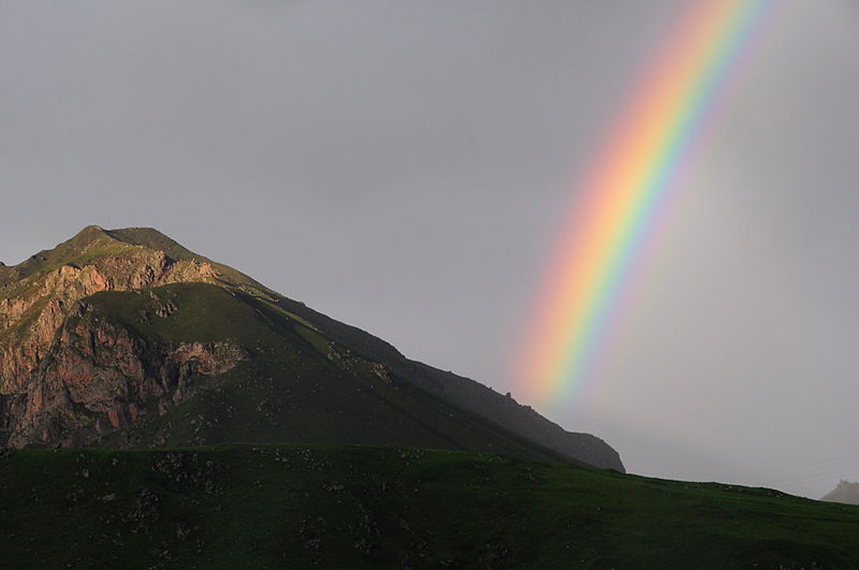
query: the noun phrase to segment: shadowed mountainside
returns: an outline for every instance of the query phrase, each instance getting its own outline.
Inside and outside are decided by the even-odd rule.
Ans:
[[[91,225],[68,241],[12,267],[0,266],[0,443],[13,447],[137,447],[203,445],[230,442],[298,442],[349,443],[485,451],[549,462],[571,461],[624,471],[618,454],[600,439],[588,434],[569,433],[530,409],[474,381],[409,360],[389,344],[357,328],[340,323],[267,288],[242,273],[189,251],[157,230],[142,228],[110,230]]]

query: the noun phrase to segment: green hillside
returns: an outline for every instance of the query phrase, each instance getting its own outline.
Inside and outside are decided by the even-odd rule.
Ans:
[[[253,442],[285,443],[298,441],[318,443],[384,445],[500,453],[530,460],[584,464],[624,471],[621,458],[607,443],[592,435],[568,432],[530,409],[480,383],[409,360],[385,341],[277,293],[240,272],[191,251],[152,228],[105,229],[90,225],[72,238],[17,265],[0,268],[0,445],[16,448],[35,447],[168,447]]]
[[[6,568],[450,568],[727,569],[736,568],[859,569],[859,507],[810,501],[764,489],[664,481],[564,465],[551,466],[493,455],[391,448],[319,446],[293,444],[148,451],[72,450],[5,451],[0,460],[0,543]]]
[[[69,319],[65,328],[71,338],[75,331],[107,330],[114,336],[119,329],[143,343],[140,359],[158,361],[159,348],[195,342],[217,342],[240,343],[248,357],[231,371],[212,377],[192,374],[187,382],[195,394],[159,415],[150,399],[148,413],[134,425],[101,441],[106,447],[164,445],[168,447],[236,442],[282,442],[303,441],[367,444],[493,451],[543,461],[570,461],[564,456],[518,436],[484,418],[455,407],[395,377],[377,363],[364,359],[321,335],[313,325],[273,303],[245,293],[203,283],[177,283],[140,292],[101,292],[87,298],[87,310]],[[170,316],[149,318],[149,314],[163,306],[172,307]],[[89,339],[69,339],[70,346],[78,346]]]

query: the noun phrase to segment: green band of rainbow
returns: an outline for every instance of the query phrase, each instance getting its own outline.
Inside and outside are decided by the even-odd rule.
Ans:
[[[692,148],[730,71],[774,1],[770,0],[696,0],[675,24],[664,47],[658,53],[608,137],[605,145],[580,186],[539,296],[534,321],[527,330],[524,353],[516,364],[516,377],[532,402],[544,406],[562,401],[578,391],[588,379],[624,287],[656,217]]]

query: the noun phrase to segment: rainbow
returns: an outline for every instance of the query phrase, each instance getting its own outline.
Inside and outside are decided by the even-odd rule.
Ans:
[[[688,161],[730,73],[774,0],[695,0],[673,25],[665,43],[632,91],[632,96],[580,184],[539,293],[513,375],[537,407],[563,403],[586,385],[635,265],[640,265],[645,243],[684,163]]]

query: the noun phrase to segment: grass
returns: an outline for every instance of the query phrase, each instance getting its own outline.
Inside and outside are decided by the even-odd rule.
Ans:
[[[102,443],[109,449],[0,451],[0,566],[12,568],[538,568],[637,569],[660,568],[859,569],[859,508],[790,497],[771,490],[656,480],[564,465],[561,456],[414,384],[394,347],[287,299],[276,297],[248,277],[216,264],[227,287],[201,283],[181,283],[138,291],[98,293],[85,299],[86,310],[70,316],[63,330],[74,336],[79,319],[91,320],[82,330],[128,330],[139,341],[142,363],[158,367],[164,353],[185,342],[226,342],[240,346],[249,358],[219,377],[190,377],[195,396],[158,413],[156,401],[146,401],[147,416],[125,434],[115,433]],[[107,232],[95,227],[13,268],[0,268],[0,297],[37,284],[36,276],[69,263],[80,264],[139,248],[160,248],[182,263],[208,262],[153,230],[137,229]],[[27,329],[42,308],[36,305],[6,336]],[[119,451],[128,444],[170,449]],[[204,447],[225,441],[257,443]],[[541,460],[534,464],[496,454]],[[487,451],[483,455],[438,449]],[[306,441],[326,441],[330,445],[305,445]]]
[[[95,310],[95,316],[116,320],[148,338],[157,338],[176,343],[186,342],[240,341],[248,345],[269,344],[274,341],[274,332],[267,322],[267,316],[251,303],[244,294],[213,285],[202,283],[178,283],[140,291],[104,291],[91,296],[86,300]],[[155,314],[158,308],[169,304],[176,308],[175,312],[166,317],[159,317]]]
[[[658,480],[570,466],[538,464],[494,455],[408,449],[294,444],[193,448],[161,451],[31,450],[8,453],[0,462],[0,541],[4,563],[13,568],[284,568],[552,568],[625,569],[672,568],[720,569],[741,568],[859,568],[859,507],[805,500],[764,489]]]
[[[279,307],[243,292],[203,283],[177,283],[143,291],[98,293],[87,298],[88,311],[71,318],[66,330],[77,330],[76,319],[90,319],[83,330],[103,329],[100,321],[131,330],[133,337],[142,339],[152,357],[142,356],[143,360],[157,362],[161,350],[188,342],[229,342],[241,347],[249,355],[238,367],[216,377],[196,377],[191,380],[195,394],[160,416],[151,405],[146,418],[129,433],[111,436],[102,443],[112,447],[160,445],[173,446],[210,444],[230,441],[284,442],[307,441],[426,447],[500,452],[536,460],[560,462],[568,459],[479,416],[458,408],[440,398],[424,393],[406,380],[378,375],[379,365],[349,351],[325,337]],[[159,306],[172,308],[168,316],[158,317]]]

